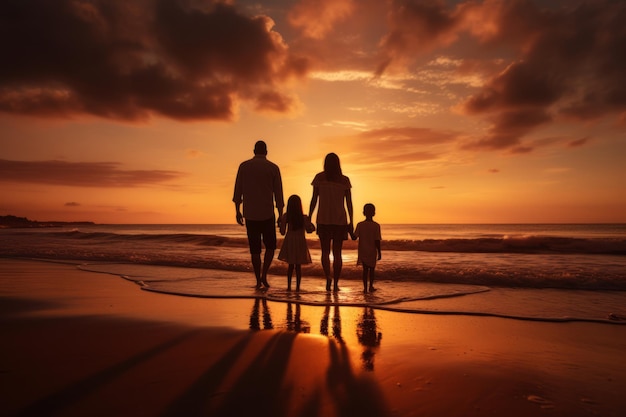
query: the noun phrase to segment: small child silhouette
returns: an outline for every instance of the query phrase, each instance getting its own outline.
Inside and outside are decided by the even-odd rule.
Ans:
[[[282,217],[280,223],[280,233],[285,236],[278,257],[278,259],[288,263],[287,284],[287,290],[291,292],[291,284],[294,268],[296,272],[296,291],[300,291],[301,277],[301,265],[311,263],[311,259],[306,240],[305,233],[312,233],[315,229],[308,216],[303,214],[301,199],[298,195],[291,195],[288,200],[286,212]]]
[[[363,213],[367,219],[358,223],[352,237],[353,240],[358,239],[358,254],[357,265],[362,263],[363,269],[363,278],[364,292],[372,292],[376,290],[373,285],[375,277],[375,271],[376,261],[382,259],[380,242],[381,240],[381,229],[379,224],[373,220],[375,213],[375,207],[372,203],[364,204]]]

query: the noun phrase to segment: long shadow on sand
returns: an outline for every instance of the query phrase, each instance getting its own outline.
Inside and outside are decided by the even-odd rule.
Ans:
[[[311,417],[333,415],[341,417],[360,416],[384,416],[389,414],[380,391],[372,378],[361,377],[354,372],[348,347],[341,338],[341,324],[337,306],[334,312],[331,335],[328,339],[328,358],[304,358],[308,365],[308,370],[319,377],[314,387],[306,387],[306,392],[293,380],[294,373],[290,366],[290,355],[304,351],[293,349],[297,337],[308,337],[293,331],[273,331],[269,308],[263,303],[263,322],[265,331],[260,331],[260,321],[259,300],[255,300],[250,319],[251,332],[243,337],[209,368],[177,399],[168,408],[161,417],[186,416],[206,416],[229,417],[250,415],[281,417],[294,416]],[[316,351],[323,355],[324,349]]]
[[[91,395],[126,373],[131,369],[168,350],[188,339],[198,332],[197,330],[191,330],[178,336],[118,363],[100,372],[95,373],[72,384],[37,401],[20,411],[15,415],[19,417],[62,415],[65,410],[78,402],[82,399]]]

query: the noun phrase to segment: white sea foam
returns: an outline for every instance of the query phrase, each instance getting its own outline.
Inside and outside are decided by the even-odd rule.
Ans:
[[[270,271],[276,284],[265,294],[253,292],[250,260],[244,228],[232,225],[94,225],[75,229],[0,229],[0,252],[1,256],[77,260],[97,269],[143,283],[146,289],[190,296],[259,297],[275,300],[296,300],[302,303],[335,303],[355,305],[367,305],[412,312],[487,314],[523,318],[563,320],[576,319],[609,320],[607,315],[626,316],[626,225],[383,225],[383,259],[377,264],[376,273],[381,291],[366,297],[361,291],[361,268],[356,266],[356,242],[345,241],[343,256],[342,289],[336,300],[328,300],[321,266],[319,244],[315,235],[309,235],[309,244],[314,263],[303,266],[303,291],[298,295],[286,292],[286,263],[275,260]]]

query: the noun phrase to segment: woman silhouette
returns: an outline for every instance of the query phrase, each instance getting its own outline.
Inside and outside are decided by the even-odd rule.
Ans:
[[[326,280],[326,290],[331,291],[330,259],[331,243],[333,256],[333,272],[334,292],[339,290],[338,283],[342,268],[342,250],[343,242],[353,230],[353,208],[351,192],[351,184],[349,178],[342,173],[339,157],[334,153],[329,153],[326,157],[324,163],[324,171],[317,174],[312,181],[313,191],[309,212],[309,217],[311,219],[319,199],[316,223],[321,247],[321,260]]]

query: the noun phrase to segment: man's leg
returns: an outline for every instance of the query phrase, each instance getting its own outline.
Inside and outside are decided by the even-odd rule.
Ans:
[[[271,264],[272,263],[275,251],[274,249],[266,249],[264,257],[262,273],[261,278],[261,282],[265,287],[269,288],[270,286],[268,282],[267,281],[267,274]],[[260,261],[260,254],[259,256],[259,263]]]
[[[262,281],[261,274],[261,259],[260,254],[251,254],[251,259],[254,271],[256,278],[256,287],[258,290],[261,286]]]
[[[265,248],[265,252],[261,276],[261,283],[268,289],[270,286],[267,280],[267,274],[273,260],[277,244],[276,237],[276,223],[274,217],[263,222],[262,231],[262,237]]]
[[[247,219],[246,224],[247,234],[251,257],[251,261],[256,279],[256,287],[258,290],[261,286],[262,281],[261,268],[261,235],[260,226],[258,222],[254,221],[248,221]]]

